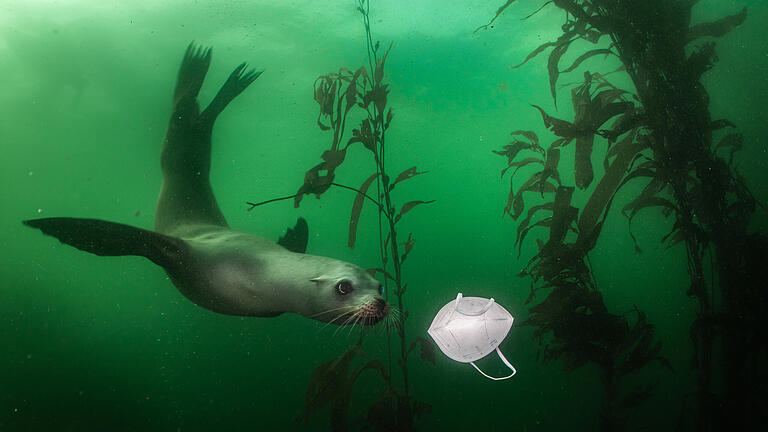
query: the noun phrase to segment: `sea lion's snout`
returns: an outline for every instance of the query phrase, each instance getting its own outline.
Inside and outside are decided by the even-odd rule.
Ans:
[[[374,325],[389,314],[390,310],[389,304],[383,299],[379,298],[370,301],[363,305],[358,312],[362,319],[363,325]]]

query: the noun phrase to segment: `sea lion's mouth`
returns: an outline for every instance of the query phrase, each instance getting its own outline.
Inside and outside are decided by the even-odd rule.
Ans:
[[[361,324],[370,326],[374,325],[387,316],[390,311],[390,306],[382,299],[377,299],[368,302],[361,307],[355,314],[359,317],[359,321]]]

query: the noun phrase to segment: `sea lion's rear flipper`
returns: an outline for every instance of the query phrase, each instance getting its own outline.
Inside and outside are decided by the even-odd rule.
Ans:
[[[281,237],[277,242],[279,244],[292,252],[299,253],[306,253],[308,241],[308,226],[306,220],[303,218],[299,218],[294,228],[288,228],[285,235]]]
[[[254,69],[245,72],[247,65],[245,62],[235,68],[217,94],[206,109],[201,113],[202,120],[213,123],[217,117],[232,100],[244,90],[256,79],[261,75],[263,71],[256,72]]]
[[[211,47],[202,48],[191,42],[185,53],[177,79],[176,88],[174,94],[174,109],[177,109],[178,104],[183,103],[194,104],[209,68],[211,57]]]
[[[201,113],[197,99],[198,93],[207,73],[211,58],[211,49],[190,44],[179,69],[171,116],[163,147],[161,158],[163,181],[155,218],[155,228],[162,233],[171,233],[178,225],[201,224],[228,226],[216,201],[210,182],[212,130],[217,117],[228,104],[261,74],[253,70],[247,71],[244,63],[234,70],[208,107]]]
[[[129,255],[144,256],[160,266],[170,268],[178,264],[183,257],[187,245],[180,239],[127,225],[94,219],[66,218],[45,218],[23,221],[23,224],[40,230],[45,234],[55,237],[61,242],[87,252],[101,256],[118,256]]]

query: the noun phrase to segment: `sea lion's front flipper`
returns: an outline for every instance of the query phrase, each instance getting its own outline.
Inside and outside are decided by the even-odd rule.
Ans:
[[[187,245],[180,239],[127,225],[95,219],[61,218],[47,218],[22,221],[26,225],[41,230],[44,234],[52,236],[64,243],[84,251],[101,256],[117,256],[130,255],[143,256],[165,268],[170,268],[179,263],[183,256]]]
[[[299,253],[306,253],[308,241],[308,226],[306,220],[303,218],[299,218],[294,228],[288,228],[285,235],[281,237],[277,242],[279,244],[292,252]]]

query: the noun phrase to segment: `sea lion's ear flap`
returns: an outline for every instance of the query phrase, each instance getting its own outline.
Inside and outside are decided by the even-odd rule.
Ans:
[[[292,252],[299,253],[306,253],[308,241],[308,225],[305,219],[300,217],[297,222],[294,228],[288,228],[285,235],[281,237],[277,242],[279,244]]]
[[[310,279],[311,282],[318,284],[325,282],[333,281],[334,277],[330,275],[326,274],[324,274]]]

